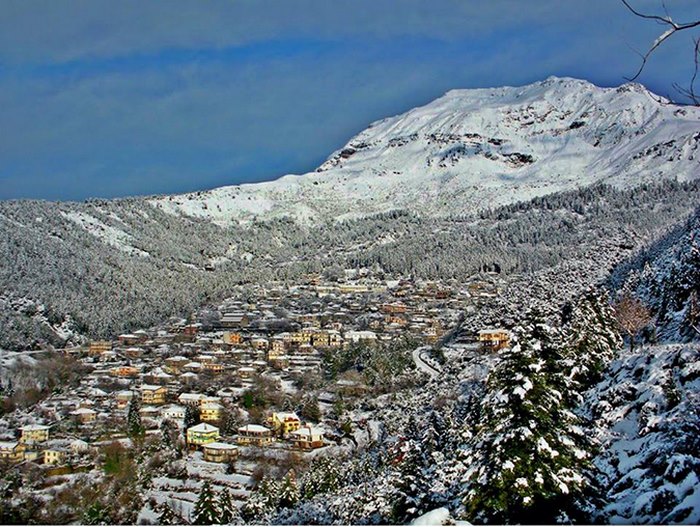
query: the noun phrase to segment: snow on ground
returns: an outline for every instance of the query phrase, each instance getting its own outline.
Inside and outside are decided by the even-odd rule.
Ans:
[[[588,393],[587,406],[588,412],[597,422],[597,440],[602,447],[594,462],[609,479],[603,486],[608,489],[609,504],[606,508],[610,524],[648,524],[683,523],[696,524],[700,522],[700,482],[698,478],[700,463],[700,377],[692,367],[700,362],[700,345],[696,344],[654,346],[625,353],[610,366],[611,375]]]
[[[120,250],[128,254],[143,257],[150,256],[148,253],[131,245],[133,237],[125,232],[108,225],[91,215],[81,212],[65,212],[61,211],[60,214],[67,219],[77,224],[91,234],[100,239],[107,244]]]

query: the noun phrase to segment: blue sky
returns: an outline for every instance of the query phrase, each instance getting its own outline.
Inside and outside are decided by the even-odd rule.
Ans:
[[[308,172],[372,121],[424,104],[451,89],[526,84],[552,75],[580,77],[602,86],[617,86],[635,71],[639,60],[633,49],[644,50],[661,30],[659,25],[633,17],[618,0],[368,0],[225,0],[218,1],[4,0],[0,5],[0,181],[0,198],[79,199],[182,192],[238,183],[274,179],[284,174]],[[689,80],[692,63],[691,35],[680,35],[655,54],[640,80],[656,93],[675,96],[671,83]],[[671,15],[678,20],[700,16],[698,0],[670,0],[665,3]],[[662,9],[660,0],[638,0],[633,4],[650,12]]]

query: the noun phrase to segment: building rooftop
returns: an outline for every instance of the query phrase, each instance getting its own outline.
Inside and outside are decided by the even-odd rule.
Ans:
[[[212,432],[218,432],[219,430],[218,428],[212,425],[210,425],[206,423],[200,423],[200,424],[193,426],[188,429],[188,431],[205,433]]]

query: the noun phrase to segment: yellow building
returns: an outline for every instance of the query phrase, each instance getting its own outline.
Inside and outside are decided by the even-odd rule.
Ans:
[[[80,422],[83,423],[88,423],[96,421],[97,412],[91,409],[87,408],[80,408],[70,413]]]
[[[141,386],[141,396],[143,404],[152,405],[158,405],[165,404],[167,395],[167,388],[159,385],[151,385],[145,384]]]
[[[312,345],[319,347],[330,347],[330,337],[328,333],[324,331],[317,331],[312,338]]]
[[[319,428],[308,426],[305,427],[291,433],[290,438],[296,447],[305,450],[319,448],[325,446],[323,431]]]
[[[222,340],[225,344],[232,345],[240,345],[242,342],[242,336],[239,332],[234,332],[224,331]]]
[[[279,435],[285,435],[289,433],[301,429],[301,421],[295,412],[275,412],[268,419],[269,424]]]
[[[122,377],[136,377],[140,373],[140,369],[132,366],[119,366],[121,367],[112,368],[111,373],[113,376]]]
[[[204,371],[208,371],[212,373],[219,373],[223,372],[224,368],[222,364],[218,362],[205,362],[207,363],[203,363],[203,369]]]
[[[187,429],[187,443],[190,448],[195,448],[206,444],[215,442],[220,437],[218,428],[212,425],[205,423],[201,423]]]
[[[6,460],[12,463],[17,463],[23,461],[24,459],[25,446],[18,442],[0,442],[0,460]]]
[[[341,347],[343,344],[343,338],[339,331],[335,330],[329,330],[328,333],[328,345],[331,347]]]
[[[48,449],[43,451],[42,456],[43,454],[43,463],[47,465],[55,465],[62,464],[65,458],[65,454],[63,452],[56,450]]]
[[[201,420],[206,422],[219,421],[221,417],[221,412],[223,408],[221,405],[215,402],[207,403],[200,405],[200,416]]]
[[[89,346],[88,354],[93,357],[98,356],[105,352],[112,351],[112,343],[109,341],[92,341]]]
[[[264,446],[270,444],[274,441],[272,430],[260,425],[252,424],[248,424],[238,429],[237,442],[242,445],[249,445]]]
[[[285,354],[286,348],[284,341],[280,338],[273,338],[271,342],[271,346],[267,353],[267,357],[268,361],[273,360]]]
[[[205,461],[217,463],[225,463],[237,458],[238,454],[238,447],[231,444],[220,442],[214,442],[203,445],[203,457]]]
[[[291,338],[292,342],[298,345],[307,344],[311,344],[312,339],[315,333],[315,331],[311,329],[306,328],[291,334]]]
[[[510,334],[507,330],[499,329],[488,329],[479,331],[478,336],[478,340],[484,350],[495,351],[508,347],[510,344]]]
[[[166,368],[169,372],[174,373],[180,373],[186,364],[187,364],[191,361],[189,359],[183,356],[173,356],[165,359]]]
[[[20,442],[25,444],[30,443],[36,443],[48,441],[49,437],[49,427],[44,425],[27,425],[20,428],[21,433]]]

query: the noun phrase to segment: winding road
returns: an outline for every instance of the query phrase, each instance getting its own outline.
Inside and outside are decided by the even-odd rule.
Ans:
[[[420,370],[426,373],[433,378],[436,378],[440,375],[441,371],[428,362],[426,360],[422,355],[431,348],[428,346],[422,346],[415,349],[412,353],[413,358],[416,365]]]

